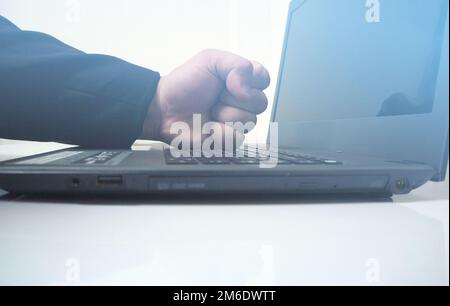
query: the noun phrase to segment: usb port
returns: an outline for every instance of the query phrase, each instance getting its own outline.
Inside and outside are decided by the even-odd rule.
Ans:
[[[121,176],[99,176],[97,180],[97,184],[103,186],[122,186],[123,184],[123,177]]]

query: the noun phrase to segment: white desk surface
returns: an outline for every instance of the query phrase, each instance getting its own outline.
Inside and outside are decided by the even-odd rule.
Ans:
[[[394,198],[392,202],[376,202],[372,200],[277,198],[273,197],[188,199],[140,198],[91,199],[39,198],[0,198],[0,285],[19,284],[53,284],[196,285],[302,285],[306,284],[329,285],[335,284],[368,285],[386,284],[393,285],[449,285],[449,204],[448,183],[442,184],[430,184],[408,196]],[[0,146],[0,156],[4,159],[54,149],[60,146],[11,144]]]

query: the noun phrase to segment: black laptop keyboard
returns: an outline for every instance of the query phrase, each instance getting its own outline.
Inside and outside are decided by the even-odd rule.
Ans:
[[[165,157],[167,165],[228,165],[232,164],[237,165],[258,165],[263,162],[269,160],[270,156],[269,152],[266,152],[250,147],[244,151],[240,151],[240,154],[235,154],[231,157],[214,157],[210,158],[206,157],[173,157],[169,149],[165,151]],[[284,151],[278,153],[278,165],[342,165],[342,162],[334,160]],[[191,154],[185,154],[187,155],[194,156]]]

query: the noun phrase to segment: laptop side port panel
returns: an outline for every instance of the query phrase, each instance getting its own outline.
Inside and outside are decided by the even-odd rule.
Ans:
[[[75,192],[95,192],[95,193],[104,191],[105,192],[122,191],[126,190],[125,178],[121,175],[74,175],[70,177],[66,180],[66,185],[70,191]]]
[[[204,192],[227,193],[287,193],[310,194],[341,194],[346,193],[369,194],[386,194],[386,190],[389,182],[389,176],[382,176],[327,176],[267,177],[163,177],[159,177],[149,178],[149,191],[159,193],[187,193]]]
[[[122,187],[124,184],[124,180],[122,176],[120,175],[112,175],[108,176],[98,176],[97,179],[97,186],[102,187]]]

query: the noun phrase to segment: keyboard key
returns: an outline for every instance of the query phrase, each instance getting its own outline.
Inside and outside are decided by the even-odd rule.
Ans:
[[[279,159],[278,158],[277,164],[280,165],[291,165],[294,163],[292,162],[287,160]]]
[[[317,160],[303,160],[299,159],[294,162],[294,163],[298,165],[322,165],[325,164]]]
[[[229,159],[233,164],[246,165],[256,165],[260,164],[260,161],[256,159],[252,158],[244,157],[235,157]]]
[[[169,165],[197,165],[199,164],[195,159],[191,158],[166,158],[166,163]]]
[[[190,157],[185,157],[183,156],[179,157],[173,157],[169,149],[165,151],[165,156],[166,164],[171,165],[197,165],[198,163],[194,158]]]
[[[197,158],[197,162],[198,160],[201,164],[208,165],[223,165],[230,164],[230,162],[228,159],[224,158],[218,158],[216,157],[212,158],[208,158],[204,157],[202,158]]]
[[[338,161],[332,160],[324,160],[323,162],[327,165],[342,165],[342,163]]]

